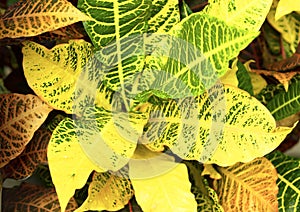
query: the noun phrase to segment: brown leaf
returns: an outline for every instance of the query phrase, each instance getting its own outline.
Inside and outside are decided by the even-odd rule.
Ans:
[[[31,176],[34,171],[39,164],[46,163],[47,161],[47,147],[51,136],[51,132],[48,130],[44,129],[40,129],[35,132],[35,133],[32,139],[26,147],[24,151],[16,158],[11,161],[1,169],[3,178],[11,178],[19,180]]]
[[[19,187],[16,187],[12,189],[3,189],[3,212],[30,212],[34,211],[45,212],[61,212],[57,196],[54,188],[46,188],[42,186],[39,186],[31,184],[23,184]],[[66,212],[73,212],[77,208],[77,204],[74,198],[72,198],[69,203],[67,207]]]
[[[300,67],[300,53],[295,53],[290,57],[277,62],[275,62],[271,64],[266,67],[268,70],[281,72],[285,72],[292,71],[297,68]]]
[[[222,206],[226,212],[246,211],[253,212],[274,212],[278,211],[278,203],[277,198],[278,188],[276,184],[277,177],[277,173],[275,168],[270,161],[265,158],[259,158],[247,163],[238,163],[232,166],[226,168],[222,167],[217,168],[218,172],[222,175],[222,179],[215,182],[215,189],[220,199]]]
[[[0,160],[0,169],[4,166],[9,163],[9,161],[15,158],[22,153],[28,143],[32,138],[35,132],[40,126],[44,122],[52,108],[36,96],[32,95],[12,94],[1,94],[0,97]]]

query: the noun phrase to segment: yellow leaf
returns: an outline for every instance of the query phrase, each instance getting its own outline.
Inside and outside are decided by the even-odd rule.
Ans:
[[[11,7],[0,19],[0,39],[6,37],[13,38],[33,36],[57,29],[74,23],[79,21],[83,21],[92,20],[92,19],[81,12],[69,2],[66,0],[57,0],[53,1],[41,0],[21,0],[16,4]]]
[[[168,160],[161,159],[159,163],[149,163],[149,160],[134,160],[129,162],[129,175],[135,192],[135,196],[138,203],[145,212],[166,211],[183,211],[190,212],[197,211],[197,204],[194,196],[191,192],[191,185],[189,181],[188,172],[186,166],[183,164],[177,164]],[[174,167],[166,172],[163,167]],[[146,175],[142,172],[153,173],[153,175]],[[164,172],[160,171],[164,170]]]
[[[232,66],[220,79],[220,81],[224,84],[230,85],[238,87],[238,79],[236,75],[236,73],[238,70],[237,64],[238,60],[237,57],[233,62],[231,66]]]
[[[55,109],[62,110],[69,114],[73,112],[72,108],[74,103],[76,84],[82,69],[87,62],[92,50],[91,44],[82,40],[70,40],[68,44],[61,44],[56,46],[50,50],[39,44],[32,42],[26,42],[23,51],[23,66],[26,79],[29,85],[33,90],[39,96]],[[78,82],[83,84],[86,82]],[[84,86],[87,87],[86,83]]]
[[[76,211],[76,212],[92,210],[96,210],[98,211],[102,210],[115,211],[122,209],[129,201],[133,197],[133,192],[130,181],[127,176],[122,173],[122,171],[117,172],[105,173],[94,173],[92,181],[89,187],[89,191],[88,196],[84,203]]]
[[[35,132],[41,125],[44,122],[52,108],[36,96],[32,95],[12,94],[0,94],[0,115],[1,119],[0,124],[0,169],[4,166],[11,160],[15,158],[22,153],[26,146],[33,136]]]
[[[300,5],[298,1],[292,0],[280,0],[277,7],[275,15],[275,19],[276,21],[281,18],[281,17],[290,13],[294,11],[300,11]]]
[[[246,164],[238,163],[233,166],[226,168],[219,167],[217,169],[222,176],[222,179],[215,181],[215,189],[217,192],[224,211],[233,212],[239,211],[264,212],[273,212],[278,211],[278,203],[277,198],[278,188],[276,184],[277,176],[276,170],[272,163],[265,158],[258,158]]]
[[[212,164],[204,164],[204,169],[201,174],[202,176],[206,175],[210,175],[208,176],[213,179],[217,179],[217,180],[222,178],[221,176],[216,170],[213,166]]]
[[[258,94],[263,89],[267,86],[267,82],[266,81],[263,77],[258,74],[251,72],[250,71],[249,75],[251,79],[251,83],[253,88],[253,91],[254,95]]]
[[[82,188],[85,184],[90,174],[94,170],[100,172],[104,171],[91,162],[90,160],[83,151],[79,143],[78,139],[74,125],[74,120],[67,118],[63,120],[53,132],[48,148],[48,152],[47,152],[49,167],[53,183],[54,183],[59,200],[63,212],[64,211],[70,199],[74,194],[76,189]]]

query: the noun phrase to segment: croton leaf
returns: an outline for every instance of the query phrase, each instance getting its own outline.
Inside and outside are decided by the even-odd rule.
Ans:
[[[268,22],[279,32],[280,32],[283,39],[287,41],[290,45],[292,51],[295,52],[296,49],[300,40],[300,23],[299,14],[289,14],[280,18],[279,19],[275,21],[275,16],[276,10],[278,3],[279,0],[274,0],[270,11],[267,17]]]
[[[103,47],[107,45],[116,40],[119,41],[121,37],[145,33],[147,30],[147,22],[150,12],[151,1],[149,0],[126,1],[118,0],[78,0],[78,8],[83,12],[94,19],[91,21],[84,22],[84,26],[93,43],[97,47]]]
[[[3,178],[11,178],[20,180],[25,178],[31,176],[34,171],[38,165],[43,163],[47,163],[47,147],[51,136],[51,132],[47,130],[43,129],[38,129],[35,133],[33,137],[22,153],[18,157],[11,161],[6,166],[5,165],[1,171]]]
[[[232,86],[217,84],[205,93],[194,98],[188,98],[168,101],[158,105],[152,105],[149,110],[151,111],[140,142],[145,143],[152,151],[163,151],[166,145],[176,154],[184,159],[195,160],[206,163],[215,163],[222,166],[232,165],[237,162],[247,162],[252,160],[257,157],[261,157],[275,149],[292,129],[287,127],[276,127],[276,123],[273,117],[265,106],[246,92]]]
[[[218,167],[217,169],[221,175],[223,179],[215,181],[215,189],[220,199],[221,204],[225,211],[266,211],[271,212],[278,211],[278,205],[277,198],[278,188],[276,184],[277,176],[276,170],[272,163],[265,158],[258,158],[246,164],[238,163],[228,168]]]
[[[285,155],[278,151],[276,151],[266,156],[272,163],[275,167],[278,173],[278,177],[277,184],[279,188],[279,191],[277,196],[278,200],[278,207],[280,212],[291,211],[300,211],[300,202],[299,204],[300,196],[299,182],[300,172],[300,159],[296,158]]]
[[[280,0],[278,3],[278,4],[275,15],[275,20],[277,20],[281,18],[281,17],[290,13],[294,11],[300,11],[300,4],[297,4],[299,3],[292,0]]]
[[[175,162],[161,160],[159,164],[150,164],[150,166],[137,166],[136,163],[129,162],[129,174],[135,194],[136,199],[138,203],[144,211],[197,211],[197,204],[194,196],[191,192],[191,185],[189,181],[187,167],[183,164],[177,164],[174,166]],[[170,167],[170,166],[174,168],[154,176],[147,176],[147,178],[137,178],[137,173],[142,174],[145,170],[148,174],[152,170],[157,173],[157,167]]]
[[[20,211],[24,212],[39,211],[50,211],[57,212],[61,211],[56,193],[54,188],[44,188],[46,187],[31,184],[27,184],[23,183],[20,187],[16,187],[12,189],[3,189],[3,198],[2,207],[3,211]],[[73,212],[77,208],[77,204],[74,198],[72,198],[69,203],[65,211],[68,212]]]
[[[224,22],[214,17],[201,13],[194,13],[183,20],[172,28],[166,37],[159,43],[159,47],[153,52],[151,56],[157,59],[150,60],[148,65],[151,69],[143,71],[142,79],[146,81],[141,83],[146,85],[140,90],[149,90],[154,89],[162,91],[174,98],[184,97],[194,95],[199,95],[214,84],[220,76],[221,76],[228,70],[229,60],[237,56],[240,50],[246,47],[258,34],[257,32],[251,32],[229,26]],[[153,71],[151,62],[160,65],[154,65]]]
[[[50,1],[44,0],[22,0],[10,7],[5,14],[0,17],[0,38],[10,37],[11,38],[34,36],[40,34],[44,32],[51,31],[74,23],[80,21],[84,21],[91,20],[91,18],[82,13],[75,7],[71,3],[66,0],[54,0]]]
[[[95,172],[93,176],[92,182],[90,183],[88,196],[84,203],[75,212],[83,211],[92,210],[102,211],[100,210],[116,211],[122,209],[129,201],[133,195],[133,190],[131,186],[131,183],[127,176],[122,173],[122,171],[117,172],[111,172],[99,173]]]
[[[237,63],[238,70],[236,74],[236,75],[238,79],[238,87],[243,90],[247,91],[249,94],[253,95],[253,87],[251,82],[251,78],[248,71],[250,69],[249,65],[251,61],[251,60],[244,64],[239,61]]]
[[[54,184],[62,210],[63,212],[66,207],[70,199],[74,194],[76,189],[82,188],[86,182],[90,174],[94,170],[100,171],[104,171],[91,162],[82,149],[79,143],[77,134],[75,124],[73,120],[69,118],[65,118],[64,120],[60,122],[56,129],[53,132],[48,147],[47,155],[48,159],[49,167],[51,174],[52,180]]]
[[[234,1],[228,0],[209,0],[209,5],[204,9],[205,13],[218,18],[225,21],[228,25],[235,26],[239,28],[248,30],[253,31],[258,31],[265,20],[271,6],[273,0],[238,0]]]
[[[83,83],[86,88],[87,84],[82,81],[78,81],[79,75],[84,66],[87,62],[92,51],[91,44],[82,40],[70,40],[68,44],[61,44],[56,46],[50,50],[43,46],[33,42],[26,42],[23,51],[23,66],[26,79],[29,85],[33,90],[39,96],[55,109],[62,110],[70,114],[73,112],[72,108],[75,95],[76,83]]]
[[[281,91],[272,98],[266,105],[269,110],[276,120],[280,120],[285,118],[300,111],[300,106],[299,101],[300,95],[299,91],[300,87],[300,80],[296,77],[289,86],[289,88],[287,92],[284,90]]]
[[[50,107],[36,96],[32,95],[12,94],[0,94],[0,117],[2,117],[0,121],[0,169],[5,165],[11,160],[17,157],[24,150],[26,146],[33,136],[35,132],[45,120],[52,108]]]
[[[0,78],[0,94],[10,93],[10,91],[5,87],[4,82],[2,78]]]

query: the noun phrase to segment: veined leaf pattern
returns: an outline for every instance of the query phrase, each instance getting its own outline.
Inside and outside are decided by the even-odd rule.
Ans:
[[[77,212],[91,210],[96,210],[98,211],[103,210],[116,211],[122,209],[129,201],[132,197],[134,193],[131,183],[127,176],[120,171],[116,173],[112,172],[99,173],[95,172],[91,183],[89,187],[89,193],[87,198],[83,204],[75,211]]]
[[[145,144],[154,151],[163,151],[165,146],[168,146],[172,151],[183,159],[196,160],[206,163],[215,163],[222,166],[232,165],[237,162],[247,162],[252,160],[257,157],[261,157],[275,149],[292,129],[287,127],[280,127],[276,128],[276,122],[268,110],[258,101],[252,97],[246,92],[231,86],[216,85],[206,93],[194,98],[187,98],[176,101],[175,100],[166,102],[160,105],[153,105],[149,109],[150,111],[149,120],[145,127],[144,133],[140,141]]]
[[[217,192],[221,203],[225,211],[245,211],[262,212],[260,211],[273,212],[278,211],[278,203],[277,198],[278,188],[276,184],[277,176],[275,167],[265,158],[258,158],[246,164],[238,163],[228,168],[218,167],[217,169],[222,176],[222,179],[215,181],[215,189]]]
[[[289,87],[288,91],[282,90],[278,93],[274,95],[272,99],[268,101],[266,105],[269,110],[276,120],[280,120],[285,118],[300,111],[300,102],[299,104],[300,96],[299,90],[300,88],[300,80],[296,78],[295,78],[289,86]]]
[[[81,12],[69,2],[66,0],[22,0],[12,6],[7,12],[0,17],[0,38],[10,37],[11,38],[34,36],[49,31],[55,30],[62,27],[72,24],[79,21],[86,21],[92,19]]]
[[[4,166],[11,160],[17,157],[24,150],[26,146],[33,136],[35,132],[45,120],[52,108],[50,107],[36,96],[32,95],[12,94],[1,94],[0,97],[0,160],[0,169]]]
[[[7,165],[2,168],[1,172],[3,177],[6,178],[10,178],[17,179],[19,180],[24,179],[32,175],[32,174],[38,165],[43,163],[47,163],[47,147],[51,136],[51,132],[48,130],[42,129],[38,129],[35,133],[33,137],[22,153],[18,157],[11,161]]]
[[[279,191],[277,196],[278,200],[278,207],[280,212],[285,212],[287,211],[292,212],[290,211],[296,212],[300,210],[300,191],[299,187],[300,167],[300,159],[296,158],[285,155],[278,151],[277,151],[265,156],[270,160],[277,170],[278,176],[277,184],[279,188]]]
[[[273,0],[237,0],[233,1],[229,0],[209,0],[209,5],[204,9],[205,13],[218,18],[225,21],[228,25],[235,26],[239,28],[251,31],[258,31],[263,23],[270,9]]]

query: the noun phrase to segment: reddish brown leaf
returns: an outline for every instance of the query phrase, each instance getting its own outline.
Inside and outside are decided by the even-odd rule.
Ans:
[[[4,166],[9,163],[9,161],[15,158],[22,153],[28,143],[32,138],[35,132],[45,120],[48,114],[51,110],[53,109],[36,96],[32,95],[10,94],[1,94],[0,97],[0,160],[0,169]]]
[[[30,212],[34,211],[41,212],[61,212],[58,199],[54,188],[46,188],[42,186],[39,186],[31,184],[23,184],[19,187],[16,187],[12,189],[3,189],[3,212]],[[77,208],[77,204],[74,198],[71,199],[67,207],[66,212],[73,212]]]
[[[31,176],[34,171],[39,164],[48,162],[47,161],[47,147],[51,136],[51,132],[49,130],[43,129],[38,129],[40,130],[36,131],[32,139],[26,147],[24,151],[16,158],[11,161],[1,169],[3,178],[23,179],[29,176]]]
[[[282,72],[295,71],[294,69],[298,69],[296,68],[300,67],[300,53],[295,53],[290,57],[286,59],[280,60],[282,61],[275,62],[266,67],[268,68],[266,69],[273,71],[278,71]]]

